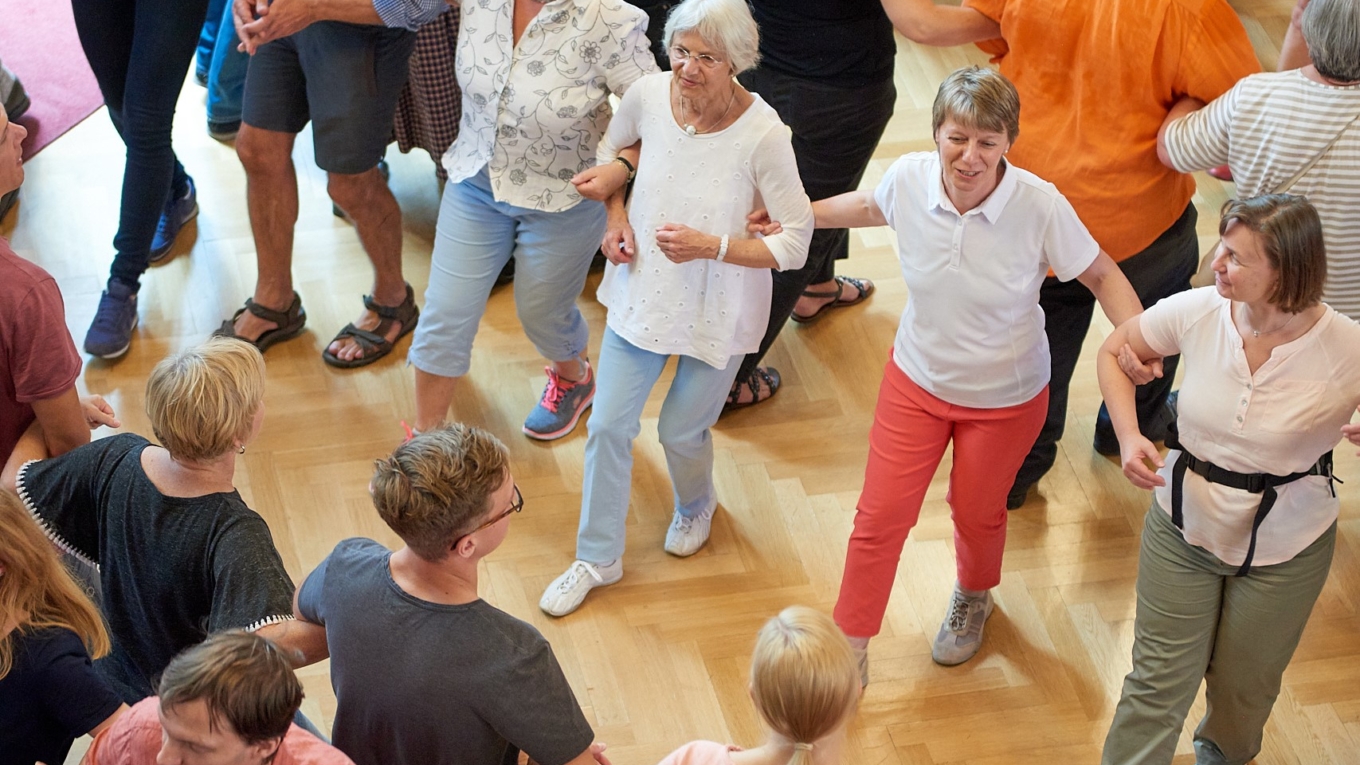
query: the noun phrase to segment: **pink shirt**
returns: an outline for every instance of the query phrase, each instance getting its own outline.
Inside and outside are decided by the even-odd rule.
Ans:
[[[96,738],[81,765],[153,765],[162,746],[162,729],[158,715],[158,698],[150,697],[134,705],[109,728]],[[291,725],[270,765],[354,765],[353,761],[338,750],[295,725]]]
[[[730,753],[734,751],[742,751],[739,747],[702,740],[688,743],[677,749],[662,760],[658,765],[731,765],[732,761]]]

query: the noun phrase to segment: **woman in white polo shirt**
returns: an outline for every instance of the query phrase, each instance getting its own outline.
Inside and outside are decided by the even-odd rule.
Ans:
[[[1360,425],[1347,425],[1360,400],[1360,325],[1320,301],[1328,267],[1317,210],[1301,196],[1269,195],[1226,204],[1220,224],[1221,241],[1214,259],[1215,285],[1168,297],[1111,333],[1097,358],[1099,379],[1121,446],[1123,470],[1133,485],[1155,491],[1142,536],[1133,663],[1104,746],[1104,764],[1170,763],[1186,715],[1203,678],[1210,706],[1193,739],[1199,763],[1241,763],[1256,756],[1281,680],[1328,573],[1335,543],[1339,504],[1330,481],[1331,451],[1343,435],[1360,446]],[[1133,381],[1149,376],[1138,360],[1183,354],[1176,437],[1165,460],[1137,430]]]
[[[1115,325],[1140,312],[1137,296],[1114,262],[1100,249],[1057,188],[1003,159],[1019,130],[1020,99],[1013,85],[994,70],[971,66],[952,73],[941,85],[933,106],[933,129],[938,152],[906,154],[891,166],[876,190],[853,192],[813,203],[817,228],[891,226],[897,234],[897,248],[909,294],[879,394],[863,487],[834,616],[857,650],[867,684],[867,643],[880,630],[904,542],[918,518],[923,498],[948,443],[954,442],[949,498],[955,527],[957,578],[946,616],[933,644],[932,658],[945,666],[961,663],[978,653],[984,623],[994,607],[990,589],[999,583],[1007,520],[1006,493],[1045,418],[1050,364],[1038,291],[1050,268],[1063,280],[1076,278],[1091,289]]]
[[[609,310],[598,365],[598,386],[586,444],[581,518],[575,562],[548,586],[539,604],[544,612],[559,617],[576,609],[592,588],[620,581],[631,485],[632,447],[646,400],[672,355],[678,357],[675,374],[661,409],[657,427],[673,486],[674,513],[664,547],[680,558],[695,554],[707,540],[717,501],[712,475],[713,447],[709,428],[717,421],[744,355],[757,349],[767,327],[772,288],[771,269],[797,269],[804,264],[812,234],[812,211],[798,174],[790,132],[770,105],[738,84],[735,75],[753,67],[758,57],[758,31],[745,0],[686,0],[671,10],[664,33],[673,71],[641,78],[625,94],[600,146],[598,167],[616,170],[619,151],[641,139],[642,152],[628,209],[620,196],[610,198],[603,248],[610,260],[597,295]],[[782,232],[758,239],[748,234],[746,216],[759,200],[784,221]]]

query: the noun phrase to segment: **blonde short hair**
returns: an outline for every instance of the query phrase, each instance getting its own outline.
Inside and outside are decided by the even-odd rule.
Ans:
[[[447,555],[454,541],[474,528],[488,511],[492,494],[503,486],[509,475],[507,450],[498,439],[486,431],[462,424],[451,424],[418,435],[400,446],[389,457],[377,461],[371,488],[374,505],[385,523],[422,559],[439,562]]]
[[[941,84],[932,107],[932,134],[936,134],[948,118],[965,127],[1006,134],[1010,142],[1014,143],[1020,132],[1020,100],[1015,86],[1005,77],[995,70],[978,66],[970,66],[953,71]]]
[[[721,50],[735,75],[755,67],[760,60],[758,27],[745,0],[684,0],[670,11],[665,27],[663,43],[669,53],[674,35],[693,31],[707,43]]]
[[[249,437],[253,419],[263,400],[265,372],[262,356],[254,346],[238,340],[218,337],[159,363],[152,372],[146,387],[146,409],[156,436],[175,460],[200,461],[216,458],[234,449]]]
[[[830,617],[807,607],[793,606],[785,609],[766,623],[758,635],[751,666],[751,694],[757,710],[772,731],[793,743],[811,744],[839,728],[855,711],[861,690],[857,661],[846,638]],[[811,759],[807,749],[797,747],[790,765],[798,765]]]

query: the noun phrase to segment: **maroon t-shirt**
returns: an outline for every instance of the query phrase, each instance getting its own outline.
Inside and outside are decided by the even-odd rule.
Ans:
[[[65,323],[63,300],[54,279],[40,267],[17,256],[4,238],[0,238],[0,464],[8,458],[19,438],[35,418],[31,403],[59,396],[74,384],[81,370],[82,362]]]

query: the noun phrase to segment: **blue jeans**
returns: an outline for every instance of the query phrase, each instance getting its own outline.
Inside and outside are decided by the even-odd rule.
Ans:
[[[601,203],[585,200],[565,211],[550,214],[495,201],[486,169],[462,182],[447,184],[438,218],[425,304],[407,360],[423,372],[448,377],[462,377],[469,370],[473,341],[495,280],[512,255],[516,261],[514,292],[518,316],[527,336],[541,355],[552,361],[569,361],[586,352],[589,329],[576,304],[605,227],[605,210]]]
[[[625,525],[630,496],[633,442],[641,430],[640,418],[648,396],[671,356],[639,349],[606,327],[596,368],[596,393],[589,422],[585,456],[582,505],[576,558],[593,563],[609,563],[622,556],[625,545]],[[713,478],[713,449],[710,428],[717,421],[743,356],[732,356],[721,370],[697,359],[679,355],[675,375],[660,412],[657,429],[673,487],[674,510],[689,518],[713,512],[717,502]]]
[[[205,16],[208,0],[73,0],[72,4],[78,35],[115,127],[127,149],[118,229],[113,242],[116,252],[110,277],[136,290],[148,263],[150,248],[161,215],[172,193],[178,196],[187,191],[188,177],[172,151],[171,132],[176,104]]]
[[[195,62],[196,75],[206,78],[213,53],[224,18],[224,9],[230,9],[231,3],[227,0],[209,0],[205,19],[201,27],[196,53]],[[228,15],[225,20],[225,24],[235,26],[232,17]]]
[[[238,50],[239,39],[234,26],[231,3],[224,0],[211,0],[208,21],[204,26],[205,34],[214,17],[214,6],[221,2],[222,7],[217,17],[218,23],[214,29],[215,39],[205,60],[202,38],[200,42],[198,58],[199,64],[207,73],[207,119],[209,123],[222,124],[239,122],[241,118],[244,87],[250,56]]]

